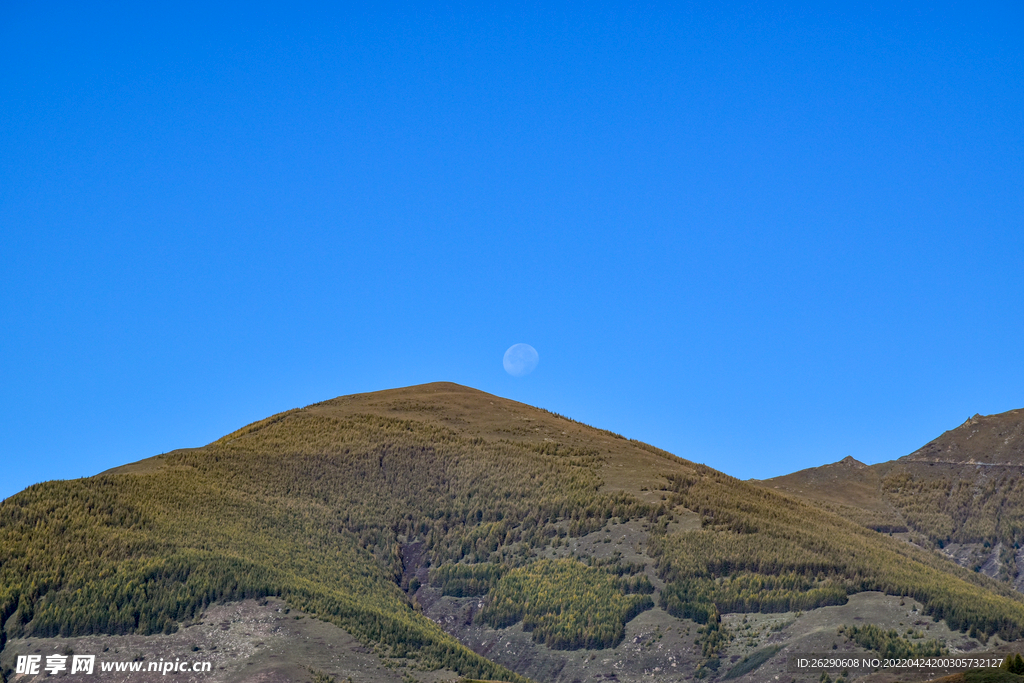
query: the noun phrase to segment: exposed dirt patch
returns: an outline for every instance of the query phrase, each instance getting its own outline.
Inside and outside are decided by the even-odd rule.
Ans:
[[[823,654],[831,656],[876,656],[836,633],[841,624],[858,625],[874,624],[884,629],[894,629],[904,633],[909,628],[923,632],[925,638],[938,640],[946,645],[952,654],[964,653],[979,654],[987,650],[978,641],[958,632],[950,631],[944,622],[935,622],[920,613],[921,605],[913,600],[890,596],[875,591],[852,595],[846,605],[821,608],[801,613],[763,614],[728,614],[723,616],[723,622],[736,636],[722,654],[728,664],[721,667],[723,673],[743,658],[766,646],[781,645],[782,649],[756,670],[732,680],[752,683],[760,681],[819,681],[822,672],[795,673],[789,670],[789,658],[796,655]],[[872,683],[928,681],[936,677],[934,672],[886,672],[850,671],[846,679]]]
[[[182,628],[173,635],[90,636],[71,638],[34,638],[12,639],[3,650],[0,662],[5,671],[14,669],[18,655],[40,654],[44,665],[48,654],[96,655],[95,673],[54,676],[42,670],[38,676],[14,675],[9,679],[16,683],[53,680],[90,682],[181,683],[305,683],[313,680],[311,669],[334,677],[338,683],[403,683],[412,679],[425,683],[459,680],[460,676],[450,671],[420,671],[413,661],[381,658],[339,627],[289,608],[283,601],[271,599],[264,601],[246,600],[241,602],[211,606],[197,623]],[[166,674],[144,671],[149,665],[177,661],[211,663],[209,673],[171,672]],[[101,663],[141,661],[143,671],[134,673],[100,672]]]

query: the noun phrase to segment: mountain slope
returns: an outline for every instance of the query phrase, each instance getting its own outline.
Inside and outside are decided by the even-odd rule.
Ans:
[[[3,638],[172,632],[216,602],[271,595],[341,627],[391,657],[414,659],[420,668],[447,667],[468,676],[517,681],[519,675],[475,652],[426,615],[423,601],[475,596],[482,608],[466,618],[498,632],[520,623],[536,646],[550,652],[622,647],[628,622],[649,609],[677,618],[680,629],[698,628],[693,664],[711,676],[735,637],[721,616],[728,613],[781,613],[845,604],[851,595],[871,590],[915,599],[925,613],[971,633],[1017,639],[1024,628],[1024,604],[1006,587],[806,504],[683,460],[653,447],[540,410],[457,385],[441,383],[334,399],[256,422],[201,448],[179,450],[85,479],[36,485],[0,504],[0,610]],[[633,554],[602,554],[594,539],[616,527],[636,532]],[[537,672],[513,657],[508,665]]]
[[[837,463],[754,483],[810,501],[866,526],[882,531],[910,532],[908,537],[924,547],[937,548],[959,563],[1024,588],[1024,559],[1018,549],[1024,542],[1024,408],[990,416],[976,415],[905,457],[872,466],[850,467],[851,457]]]
[[[899,460],[906,462],[1003,465],[1008,466],[1024,467],[1024,408],[990,416],[975,415],[958,427],[948,431],[916,451]]]

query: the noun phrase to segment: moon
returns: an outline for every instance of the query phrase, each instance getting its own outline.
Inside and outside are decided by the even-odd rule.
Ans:
[[[503,363],[504,369],[511,375],[515,377],[521,377],[533,371],[538,364],[539,358],[537,351],[531,345],[523,343],[517,343],[510,347],[504,354]]]

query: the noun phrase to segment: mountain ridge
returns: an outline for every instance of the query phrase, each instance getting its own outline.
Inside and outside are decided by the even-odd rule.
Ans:
[[[1024,466],[1024,408],[991,415],[976,414],[957,427],[944,433],[915,451],[897,460],[906,462],[935,462],[969,464],[998,464],[1014,466]]]
[[[339,627],[407,672],[447,669],[468,676],[511,680],[573,680],[601,670],[625,680],[641,680],[645,669],[674,667],[712,678],[724,673],[723,658],[749,656],[775,636],[806,648],[828,646],[819,627],[804,627],[799,614],[834,609],[846,619],[883,614],[893,628],[913,613],[930,616],[949,647],[978,647],[1018,638],[1024,629],[1024,601],[1008,587],[833,515],[644,444],[534,407],[448,382],[334,398],[258,420],[199,448],[178,449],[85,479],[38,484],[0,503],[0,612],[3,642],[109,633],[141,636],[192,628],[211,605],[246,599],[274,599]],[[657,633],[671,650],[634,648],[627,636],[643,641]],[[767,626],[739,643],[749,617]],[[600,661],[570,654],[577,649],[608,654]],[[781,672],[781,660],[769,658],[763,667]],[[847,461],[839,467],[870,472]]]
[[[1024,591],[1024,553],[1019,551],[1024,539],[1024,408],[991,415],[976,414],[907,455],[894,460],[856,469],[844,468],[838,463],[807,469],[754,483],[813,503],[875,530],[904,534],[904,538],[924,548],[935,549],[964,566],[992,575]]]

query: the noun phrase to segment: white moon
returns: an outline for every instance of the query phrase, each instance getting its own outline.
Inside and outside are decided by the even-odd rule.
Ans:
[[[538,363],[539,359],[537,351],[530,345],[523,343],[517,343],[510,347],[504,354],[503,363],[504,369],[511,375],[517,377],[523,376],[534,370]]]

